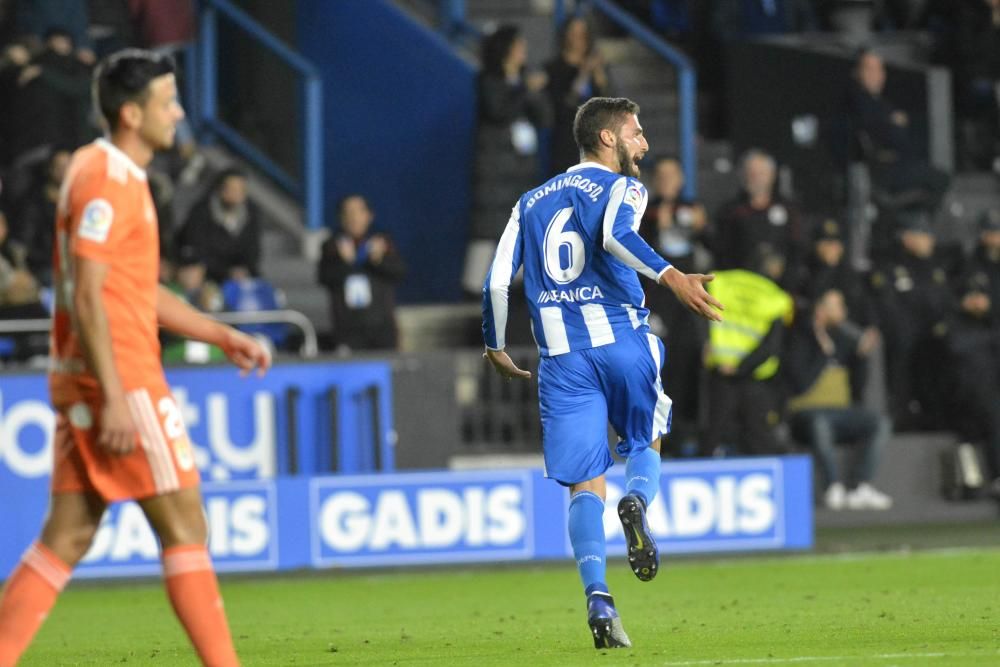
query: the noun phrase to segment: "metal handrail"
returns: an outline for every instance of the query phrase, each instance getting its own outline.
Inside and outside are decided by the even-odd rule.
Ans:
[[[695,198],[697,193],[697,161],[696,146],[697,124],[697,80],[695,68],[689,58],[633,16],[610,0],[577,0],[575,13],[581,13],[589,7],[597,9],[647,47],[674,66],[678,73],[679,119],[679,156],[685,176],[685,183],[682,194],[689,199]],[[449,33],[470,30],[479,33],[466,20],[466,0],[441,0],[442,31]],[[555,0],[553,15],[557,30],[567,18],[566,0]]]
[[[199,81],[191,83],[189,90],[198,92],[192,102],[192,111],[200,126],[221,139],[231,148],[255,165],[284,188],[301,199],[305,215],[306,228],[319,230],[324,224],[322,185],[324,168],[322,120],[323,112],[323,88],[319,69],[271,33],[229,0],[200,0],[200,34],[198,44],[192,45],[189,62],[198,63],[191,74],[196,74]],[[238,27],[300,74],[304,80],[304,128],[302,136],[302,166],[301,183],[219,117],[217,106],[218,19],[220,15]]]
[[[298,311],[285,309],[248,312],[226,312],[207,314],[212,318],[224,323],[232,325],[267,324],[287,324],[297,327],[303,334],[303,343],[299,352],[303,358],[315,358],[318,354],[318,341],[315,326],[304,314]],[[0,320],[0,334],[27,333],[44,333],[51,329],[51,318]]]
[[[697,123],[697,92],[695,67],[688,57],[682,53],[628,12],[609,0],[580,0],[577,4],[577,12],[593,7],[624,29],[641,43],[674,66],[678,73],[679,119],[679,156],[685,176],[683,195],[689,199],[695,198],[697,193],[697,162],[696,145]],[[565,0],[556,0],[554,17],[560,26],[566,15]]]

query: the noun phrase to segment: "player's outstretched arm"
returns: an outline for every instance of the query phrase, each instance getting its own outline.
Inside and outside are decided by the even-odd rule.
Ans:
[[[686,274],[671,266],[660,275],[658,282],[671,289],[677,298],[690,310],[700,316],[712,321],[722,321],[721,312],[725,307],[705,289],[704,285],[713,280],[715,275],[693,274]]]
[[[505,351],[487,348],[483,356],[492,364],[494,368],[499,374],[507,379],[517,377],[527,379],[531,377],[531,372],[519,368],[513,361]]]
[[[102,293],[103,284],[110,270],[108,264],[77,255],[75,262],[73,301],[73,320],[90,368],[97,378],[104,396],[98,445],[114,455],[126,455],[134,448],[136,430],[126,403],[124,390],[115,366],[109,326],[103,302]]]
[[[183,337],[202,341],[216,346],[223,350],[227,357],[246,374],[256,368],[259,375],[263,375],[271,365],[271,356],[267,348],[257,340],[229,326],[210,318],[183,301],[163,286],[160,285],[157,298],[157,316],[160,326]]]

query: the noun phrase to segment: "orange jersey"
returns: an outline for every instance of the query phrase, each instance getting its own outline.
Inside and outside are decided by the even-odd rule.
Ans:
[[[99,387],[96,377],[88,367],[79,336],[72,323],[74,263],[81,257],[108,264],[109,268],[102,290],[103,304],[107,318],[116,370],[126,391],[164,383],[161,363],[156,310],[159,266],[159,243],[157,219],[145,172],[124,153],[108,141],[101,139],[76,151],[69,166],[58,204],[53,267],[56,304],[51,339],[51,357],[50,388],[54,405],[61,408],[86,396],[94,396]]]

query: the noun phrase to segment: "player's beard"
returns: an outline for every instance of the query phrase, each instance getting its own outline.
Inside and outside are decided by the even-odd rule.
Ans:
[[[616,153],[621,174],[630,177],[639,178],[640,172],[638,166],[632,156],[630,156],[628,151],[620,137],[616,147]]]

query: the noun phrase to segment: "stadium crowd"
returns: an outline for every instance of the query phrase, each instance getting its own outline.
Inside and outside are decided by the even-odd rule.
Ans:
[[[91,105],[91,76],[98,59],[123,47],[141,47],[176,56],[194,37],[195,6],[191,0],[164,3],[153,0],[17,0],[0,2],[0,95],[6,102],[0,106],[0,218],[4,219],[0,239],[0,320],[45,317],[51,309],[53,225],[61,187],[73,151],[102,134]],[[262,214],[248,197],[248,176],[239,167],[225,167],[212,174],[188,124],[182,122],[174,149],[157,157],[148,170],[148,180],[158,216],[162,281],[205,312],[261,310],[280,306],[283,295],[260,274]],[[40,358],[48,349],[46,334],[0,335],[0,360],[25,361]],[[201,361],[218,358],[219,351],[165,339],[165,356],[172,360]],[[278,346],[288,337],[280,324],[245,328],[268,337]],[[195,202],[181,211],[175,204],[181,199]]]
[[[727,320],[710,324],[692,319],[668,294],[650,284],[647,296],[652,330],[666,338],[671,358],[664,380],[668,392],[678,398],[670,447],[675,455],[759,454],[785,451],[791,442],[815,451],[826,483],[825,502],[829,507],[886,508],[892,500],[869,485],[891,430],[951,430],[983,446],[985,468],[1000,494],[1000,263],[1000,205],[982,215],[976,235],[957,245],[939,244],[934,219],[952,178],[916,155],[907,112],[882,95],[887,73],[878,50],[859,50],[853,76],[842,84],[853,155],[868,164],[884,197],[874,202],[880,214],[867,268],[853,266],[845,249],[853,233],[842,211],[819,210],[775,187],[781,156],[753,149],[739,160],[740,195],[717,210],[684,198],[681,164],[673,155],[646,158],[643,167],[650,198],[639,233],[666,258],[685,271],[717,273],[711,290],[727,305]],[[54,211],[72,151],[99,135],[89,101],[89,79],[97,58],[129,44],[174,52],[194,37],[194,6],[189,0],[173,2],[168,13],[154,0],[0,0],[0,98],[0,200],[0,320],[45,316],[50,308]],[[577,161],[571,125],[576,108],[590,97],[615,94],[614,72],[600,52],[591,21],[579,16],[567,21],[545,66],[528,68],[530,46],[515,25],[500,26],[483,38],[473,196],[463,287],[478,294],[512,202],[522,193]],[[262,214],[248,197],[248,175],[235,167],[204,177],[205,162],[188,127],[173,151],[150,166],[150,185],[159,216],[163,282],[206,312],[280,307],[281,293],[261,277]],[[897,0],[872,4],[869,29],[922,29],[933,39],[933,59],[953,72],[961,168],[991,169],[1000,137],[1000,0]],[[394,289],[405,273],[405,259],[388,236],[373,230],[378,203],[356,193],[338,202],[337,229],[322,249],[316,279],[330,294],[332,346],[342,350],[393,349],[397,344]],[[709,99],[723,97],[718,46],[758,35],[817,29],[848,30],[839,1],[623,0],[621,4],[695,59]],[[25,360],[46,353],[46,338],[0,335],[0,358]],[[218,358],[218,352],[165,339],[166,358],[199,362]],[[857,466],[842,472],[835,447],[857,443]],[[198,193],[189,211],[174,210],[178,192],[184,189]],[[888,409],[873,409],[872,387],[887,386]],[[509,336],[512,342],[528,342],[526,325]],[[281,345],[282,329],[257,329]],[[707,133],[725,133],[709,121]]]
[[[660,254],[686,272],[715,272],[710,291],[728,307],[722,323],[705,323],[694,318],[663,289],[647,281],[651,329],[663,337],[671,354],[663,380],[668,393],[677,398],[669,447],[676,456],[766,455],[801,448],[814,452],[824,484],[823,503],[831,509],[888,509],[893,500],[870,484],[892,431],[947,430],[982,446],[983,466],[997,496],[1000,488],[1000,205],[983,212],[973,236],[939,243],[938,212],[953,176],[931,165],[916,149],[908,111],[883,95],[887,76],[883,58],[875,48],[858,48],[851,78],[844,80],[843,116],[852,158],[868,165],[877,195],[871,202],[878,214],[865,262],[852,262],[847,252],[853,233],[845,213],[784,196],[776,181],[781,157],[754,148],[742,156],[737,169],[741,192],[716,211],[681,196],[684,176],[677,157],[666,155],[644,161],[643,170],[650,197],[639,232]],[[537,70],[524,66],[529,46],[513,25],[503,25],[482,40],[484,68],[480,78],[480,115],[473,224],[463,283],[471,293],[485,272],[511,203],[521,193],[566,168],[565,137],[572,127],[572,110],[591,96],[615,94],[614,71],[605,64],[585,17],[567,21],[553,59]],[[883,13],[872,13],[870,29],[919,28],[932,34],[934,59],[954,74],[960,165],[965,170],[990,169],[996,156],[1000,73],[1000,1],[970,0],[957,3],[879,3]],[[791,1],[702,3],[657,0],[622,3],[698,61],[705,47],[762,34],[838,28],[838,4]],[[854,446],[853,465],[842,470],[839,445]],[[511,297],[512,313],[524,294]],[[889,405],[878,405],[880,386]],[[509,340],[527,343],[512,330]]]

